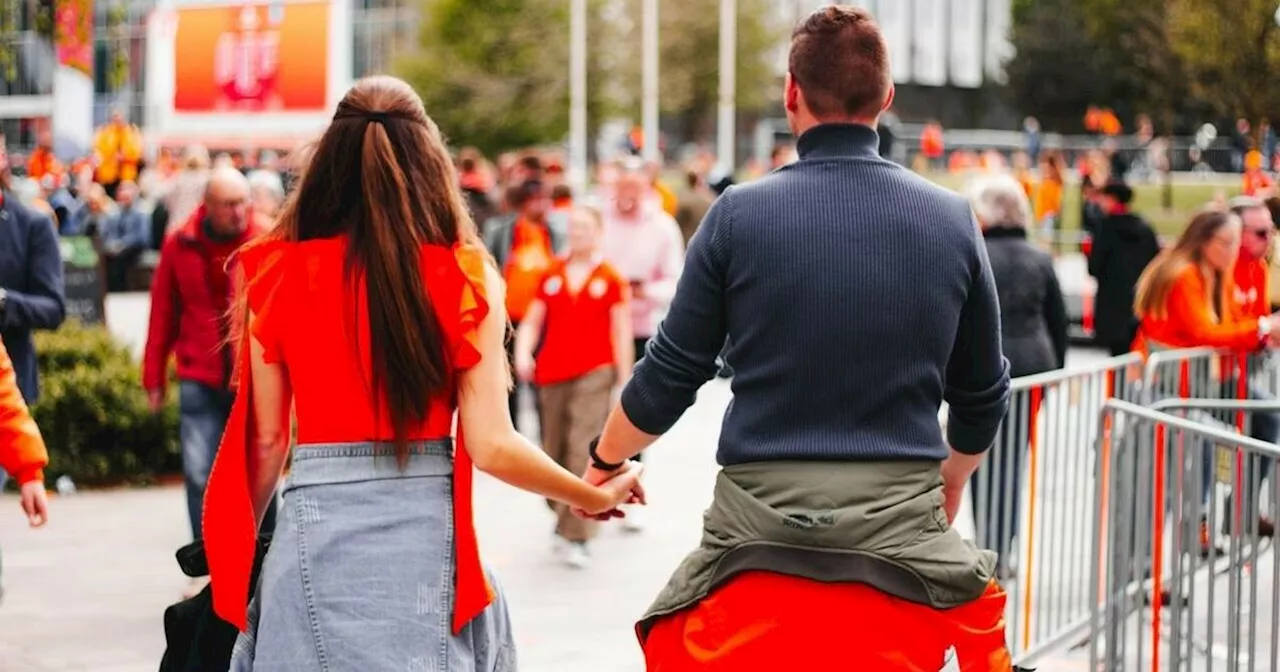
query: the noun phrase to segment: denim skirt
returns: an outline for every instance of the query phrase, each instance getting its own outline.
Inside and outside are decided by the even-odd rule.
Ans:
[[[399,466],[391,446],[369,443],[306,445],[295,450],[274,537],[264,561],[257,592],[249,608],[248,628],[235,643],[231,672],[321,671],[329,672],[513,672],[517,666],[507,607],[495,579],[489,576],[497,599],[458,636],[452,636],[450,626],[454,595],[454,533],[452,503],[452,444],[448,441],[414,443],[405,468]]]

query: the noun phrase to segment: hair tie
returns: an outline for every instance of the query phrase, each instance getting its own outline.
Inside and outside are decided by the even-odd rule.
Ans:
[[[366,113],[365,118],[367,122],[376,122],[385,125],[389,117],[387,113],[380,111]]]

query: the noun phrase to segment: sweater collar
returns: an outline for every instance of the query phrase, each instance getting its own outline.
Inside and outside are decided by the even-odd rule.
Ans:
[[[1027,239],[1028,235],[1026,230],[1023,226],[1009,225],[997,225],[986,228],[983,232],[984,239],[1001,239],[1006,238]]]
[[[865,156],[879,156],[879,141],[877,132],[869,126],[845,123],[829,123],[812,127],[801,135],[797,142],[797,150],[801,159]]]

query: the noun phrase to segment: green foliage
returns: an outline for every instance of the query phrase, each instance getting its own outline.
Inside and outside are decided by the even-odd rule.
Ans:
[[[422,25],[418,50],[398,63],[397,73],[411,83],[423,98],[428,112],[454,145],[472,145],[489,154],[513,148],[564,141],[568,131],[570,26],[568,0],[422,0]],[[715,112],[718,87],[718,12],[713,4],[663,0],[660,4],[660,98],[663,111],[686,122],[686,129],[695,134],[708,135]],[[641,3],[588,0],[588,118],[593,126],[618,113],[639,119],[641,71]],[[737,87],[739,110],[758,110],[778,96],[774,61],[786,27],[775,24],[772,0],[739,0]]]
[[[568,129],[568,3],[561,0],[424,0],[419,50],[400,64],[400,73],[421,95],[427,110],[453,144],[475,146],[489,154],[504,149],[562,140]]]
[[[145,482],[160,474],[179,472],[181,467],[178,440],[178,408],[173,398],[160,415],[151,413],[140,379],[139,369],[128,349],[117,343],[106,329],[69,323],[56,332],[38,333],[35,340],[41,381],[41,397],[31,410],[49,449],[50,464],[46,472],[50,480],[66,474],[79,484],[99,484],[125,482]]]
[[[1277,3],[1273,0],[1170,0],[1171,45],[1184,60],[1196,96],[1213,104],[1215,110],[1221,114],[1245,116],[1256,125],[1264,116],[1273,115],[1280,105],[1280,92],[1276,91],[1275,81],[1280,72],[1280,29],[1276,22]]]

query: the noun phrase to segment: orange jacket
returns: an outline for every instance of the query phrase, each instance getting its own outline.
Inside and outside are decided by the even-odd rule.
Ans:
[[[1229,303],[1232,319],[1239,321],[1271,315],[1270,269],[1266,260],[1256,259],[1251,261],[1237,261],[1233,273],[1233,285]]]
[[[62,166],[51,150],[44,147],[39,147],[28,158],[27,169],[28,176],[34,180],[39,181],[47,175],[59,175],[62,171]]]
[[[13,475],[20,485],[33,481],[43,481],[43,468],[48,464],[48,454],[40,432],[31,415],[18,387],[15,371],[6,349],[0,343],[0,466]]]
[[[1261,343],[1258,331],[1258,317],[1238,315],[1233,307],[1234,285],[1230,274],[1226,275],[1220,303],[1224,306],[1221,319],[1216,319],[1210,303],[1205,279],[1196,265],[1188,265],[1176,279],[1167,298],[1166,315],[1160,320],[1149,314],[1141,316],[1141,326],[1134,348],[1142,352],[1147,352],[1147,340],[1169,348],[1219,347],[1245,351],[1256,350]]]
[[[1013,666],[1005,641],[1005,592],[993,582],[981,599],[949,610],[937,610],[887,595],[861,583],[831,584],[753,570],[739,575],[694,606],[658,620],[642,644],[649,672],[761,672],[779,670],[840,670],[914,672],[953,670],[960,672],[1009,672]]]

